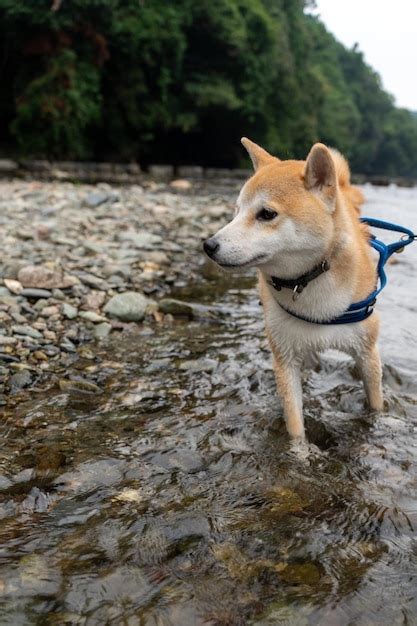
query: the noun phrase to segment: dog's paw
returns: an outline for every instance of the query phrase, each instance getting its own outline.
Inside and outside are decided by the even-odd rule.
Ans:
[[[301,462],[309,464],[311,461],[325,457],[327,453],[314,444],[309,442],[305,439],[302,440],[298,439],[293,439],[290,444],[290,454],[295,456]]]

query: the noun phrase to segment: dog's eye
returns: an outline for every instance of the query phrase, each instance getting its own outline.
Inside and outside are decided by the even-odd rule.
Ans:
[[[257,213],[256,218],[257,220],[266,221],[270,221],[276,217],[278,213],[270,209],[263,208]]]

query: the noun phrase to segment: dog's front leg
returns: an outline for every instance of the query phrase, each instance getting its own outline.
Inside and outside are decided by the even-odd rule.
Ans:
[[[282,401],[285,421],[289,435],[293,439],[304,440],[305,436],[303,416],[301,378],[299,361],[293,357],[284,357],[272,344],[273,360],[273,364],[278,393]]]

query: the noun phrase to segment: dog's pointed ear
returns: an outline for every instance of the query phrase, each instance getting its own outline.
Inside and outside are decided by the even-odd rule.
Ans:
[[[252,161],[255,171],[267,164],[272,162],[277,159],[271,155],[265,150],[258,145],[247,138],[242,136],[241,141],[242,145],[245,147]]]
[[[312,148],[307,158],[304,174],[304,186],[310,191],[317,194],[324,203],[330,212],[334,211],[336,205],[337,185],[337,180],[335,164],[331,154],[328,148],[324,144],[316,143]]]

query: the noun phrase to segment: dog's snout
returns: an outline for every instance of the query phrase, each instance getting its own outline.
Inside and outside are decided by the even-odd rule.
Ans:
[[[218,242],[214,237],[211,237],[204,242],[203,246],[204,250],[209,257],[213,258],[213,257],[215,253],[218,249],[220,244]]]

